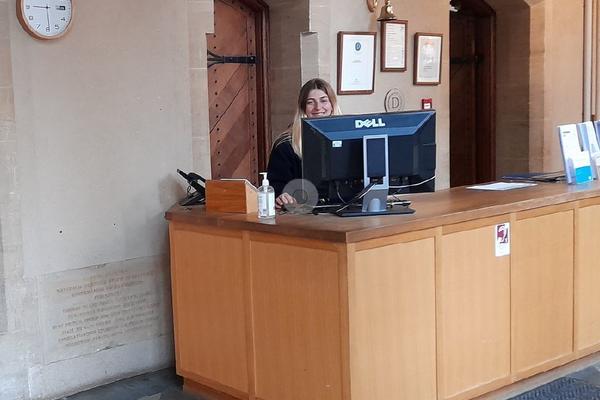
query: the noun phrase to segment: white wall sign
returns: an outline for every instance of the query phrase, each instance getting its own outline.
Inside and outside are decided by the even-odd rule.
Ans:
[[[506,256],[510,254],[510,223],[503,223],[495,226],[495,235],[494,239],[495,243],[495,253],[496,257]]]

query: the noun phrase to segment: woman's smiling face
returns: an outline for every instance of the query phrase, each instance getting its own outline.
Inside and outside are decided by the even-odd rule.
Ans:
[[[314,89],[310,91],[306,100],[305,113],[309,118],[317,118],[326,116],[330,116],[332,113],[332,106],[329,98],[327,94],[323,91],[319,89]]]

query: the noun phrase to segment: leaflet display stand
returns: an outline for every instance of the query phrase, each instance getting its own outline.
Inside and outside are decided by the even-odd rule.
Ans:
[[[566,179],[569,184],[574,184],[583,183],[591,181],[594,177],[590,160],[589,151],[580,140],[576,124],[560,125],[558,131],[565,170]]]

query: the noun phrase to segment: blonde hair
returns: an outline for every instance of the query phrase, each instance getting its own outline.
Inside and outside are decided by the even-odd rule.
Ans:
[[[329,83],[322,79],[318,78],[314,78],[305,83],[302,87],[299,93],[297,106],[292,126],[290,130],[292,146],[295,153],[302,159],[302,146],[301,123],[302,118],[308,117],[305,113],[307,99],[308,99],[309,92],[316,89],[321,90],[327,95],[332,106],[332,115],[342,115],[341,111],[337,102],[337,98],[334,91]]]

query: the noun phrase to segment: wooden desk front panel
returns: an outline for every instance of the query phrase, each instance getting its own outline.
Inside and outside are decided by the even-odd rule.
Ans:
[[[569,210],[531,217],[527,213],[517,214],[517,220],[513,227],[511,263],[512,365],[512,371],[515,378],[520,379],[551,368],[567,361],[573,351],[573,256],[574,252],[573,235],[573,210]]]
[[[349,249],[348,280],[350,343],[350,360],[352,400],[385,400],[396,399],[429,400],[436,399],[435,309],[435,239],[431,237],[413,242],[392,244],[382,247],[359,251],[352,257],[352,248]]]
[[[495,257],[495,223],[509,222],[507,217],[478,228],[461,231],[454,227],[454,232],[441,236],[441,256],[437,268],[437,292],[438,312],[437,323],[439,363],[438,367],[439,399],[464,399],[498,388],[510,382],[510,256]]]
[[[196,381],[207,384],[218,383],[215,388],[237,395],[248,392],[248,380],[244,306],[243,245],[241,234],[212,230],[204,232],[182,228],[177,224],[170,224],[171,248],[171,261],[177,370],[178,374]]]
[[[600,200],[591,198],[509,214],[464,221],[460,223],[359,241],[339,243],[236,229],[223,230],[216,227],[218,220],[207,214],[201,227],[170,221],[173,293],[178,374],[241,398],[272,400],[303,400],[464,399],[565,363],[575,358],[600,349],[600,272],[595,257],[600,207]],[[511,256],[497,259],[492,253],[493,225],[509,219],[512,227]],[[373,223],[373,219],[359,219],[357,223]]]
[[[576,349],[582,353],[587,354],[597,350],[600,343],[600,260],[598,254],[600,233],[600,204],[579,208],[577,216],[577,236],[575,278],[575,339]]]
[[[339,400],[343,399],[342,376],[342,334],[341,329],[343,305],[340,300],[340,258],[337,250],[324,248],[315,242],[316,248],[294,245],[291,239],[279,244],[275,236],[267,241],[251,240],[251,271],[255,366],[255,385],[257,398],[271,400]]]

